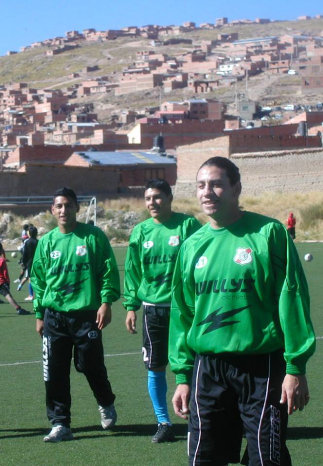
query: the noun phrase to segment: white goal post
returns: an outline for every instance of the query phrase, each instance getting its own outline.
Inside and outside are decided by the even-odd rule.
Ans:
[[[24,205],[36,206],[51,205],[53,200],[53,196],[0,196],[0,211],[2,206],[8,209]],[[97,212],[97,201],[95,196],[77,196],[79,204],[88,204],[86,214],[86,224],[91,218],[96,226]]]

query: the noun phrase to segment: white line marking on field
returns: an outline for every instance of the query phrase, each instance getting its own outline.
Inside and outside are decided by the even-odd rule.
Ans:
[[[10,363],[0,363],[0,367],[15,366],[33,364],[38,364],[42,362],[41,360],[37,360],[33,361],[25,361]],[[122,356],[137,355],[142,353],[140,352],[129,352],[125,353],[122,353],[106,354],[103,356],[108,358],[111,357],[118,357]],[[323,340],[323,336],[318,336],[317,335],[316,340]]]
[[[37,360],[33,361],[25,361],[10,363],[0,363],[0,367],[15,366],[33,364],[38,364],[42,362],[41,360]],[[122,356],[137,355],[142,353],[140,352],[126,352],[128,353],[124,353],[106,354],[103,356],[107,357],[115,357]]]

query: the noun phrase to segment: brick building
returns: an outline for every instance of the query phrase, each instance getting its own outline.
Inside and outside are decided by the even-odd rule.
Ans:
[[[177,180],[175,190],[175,196],[179,198],[193,197],[195,195],[196,177],[197,170],[208,158],[219,155],[228,157],[239,167],[242,179],[242,195],[258,195],[264,191],[275,192],[307,192],[323,190],[323,148],[292,149],[288,147],[284,150],[241,154],[228,154],[230,150],[228,136],[216,139],[178,148],[177,153]]]
[[[203,120],[205,121],[185,119],[181,121],[173,123],[170,121],[165,124],[160,122],[158,118],[146,118],[138,121],[137,125],[128,133],[128,138],[129,144],[141,144],[142,147],[149,148],[153,147],[154,138],[160,134],[162,134],[164,138],[164,144],[166,149],[172,149],[180,145],[191,144],[199,140],[211,139],[218,135],[221,135],[225,125],[223,120]]]
[[[66,159],[65,155],[61,154],[61,159],[65,159],[65,163],[57,163],[57,157],[52,162],[42,163],[40,156],[38,161],[28,162],[21,167],[18,172],[1,172],[0,196],[50,195],[60,186],[67,185],[73,188],[80,195],[92,195],[102,199],[116,196],[121,193],[126,194],[131,194],[132,190],[144,186],[148,179],[158,177],[166,179],[173,186],[176,182],[176,161],[172,158],[154,153],[140,152],[110,152],[89,151],[85,152],[74,152]],[[41,183],[34,181],[41,179]]]

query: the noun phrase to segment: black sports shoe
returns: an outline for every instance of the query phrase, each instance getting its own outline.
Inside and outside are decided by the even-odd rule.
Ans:
[[[32,313],[22,308],[18,308],[17,310],[17,314],[20,315],[29,315]]]
[[[168,424],[163,424],[159,423],[158,426],[157,432],[155,434],[152,438],[152,442],[154,443],[171,442],[175,441],[175,436],[173,430],[172,425]]]

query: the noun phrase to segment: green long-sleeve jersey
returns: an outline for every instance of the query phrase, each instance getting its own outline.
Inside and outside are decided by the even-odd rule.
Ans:
[[[164,223],[156,223],[151,217],[135,226],[131,235],[127,252],[125,267],[124,296],[125,297],[124,306],[127,310],[138,310],[143,301],[155,304],[162,303],[170,303],[171,299],[171,283],[175,264],[178,252],[183,241],[195,232],[201,227],[200,223],[193,217],[180,213],[172,213],[170,219]]]
[[[31,277],[31,282],[35,293],[34,308],[37,318],[43,318],[45,308],[50,308],[62,312],[86,310],[97,310],[102,303],[112,303],[120,297],[120,287],[119,274],[115,258],[109,242],[105,234],[97,227],[77,222],[77,227],[72,233],[64,234],[57,228],[44,235],[38,243],[33,262]]]
[[[169,358],[172,370],[176,373],[177,383],[189,383],[194,361],[194,354],[216,354],[223,353],[246,354],[264,354],[283,348],[286,362],[286,372],[290,374],[304,374],[306,362],[315,349],[315,338],[309,312],[309,296],[307,282],[296,249],[285,228],[280,222],[255,213],[245,212],[239,220],[226,228],[214,229],[208,224],[204,226],[184,243],[179,253],[174,273],[169,346]]]

